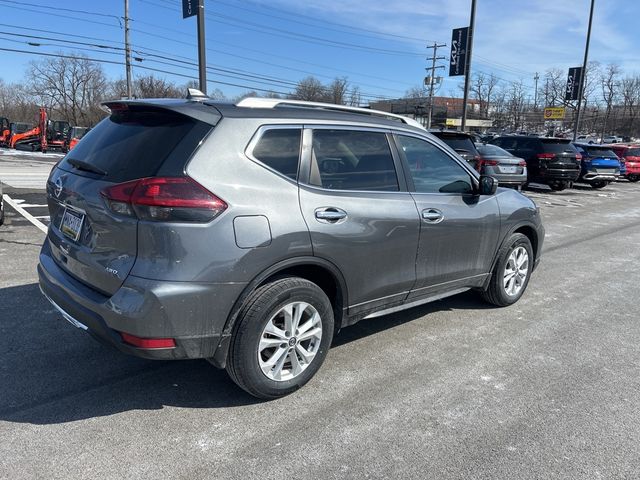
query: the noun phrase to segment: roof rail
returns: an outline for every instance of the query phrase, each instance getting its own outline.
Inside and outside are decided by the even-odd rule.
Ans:
[[[249,97],[241,100],[236,104],[237,107],[252,108],[275,108],[279,106],[288,106],[306,108],[315,108],[327,110],[355,113],[397,119],[408,125],[425,130],[424,126],[412,118],[378,110],[327,103],[305,101],[299,100],[269,98]]]

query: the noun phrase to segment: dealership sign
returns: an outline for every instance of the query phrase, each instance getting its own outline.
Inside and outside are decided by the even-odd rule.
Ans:
[[[574,67],[569,69],[567,80],[565,96],[565,100],[578,100],[580,94],[580,90],[581,86],[583,69],[582,67]]]
[[[548,107],[544,109],[544,119],[547,120],[564,119],[565,117],[565,108],[563,107]]]
[[[461,28],[453,29],[452,36],[450,61],[449,70],[449,76],[456,76],[465,75],[466,71],[467,50],[469,31],[469,27],[465,27]]]
[[[187,18],[192,16],[197,15],[200,4],[200,0],[182,0],[183,18]]]

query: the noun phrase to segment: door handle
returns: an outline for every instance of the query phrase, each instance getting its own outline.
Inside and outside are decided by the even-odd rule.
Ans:
[[[430,223],[438,223],[444,220],[444,215],[440,210],[433,208],[429,208],[431,209],[426,209],[422,211],[422,218],[426,221]]]
[[[325,223],[336,223],[341,220],[347,217],[347,213],[343,210],[335,207],[323,207],[315,210],[315,218],[319,221]]]

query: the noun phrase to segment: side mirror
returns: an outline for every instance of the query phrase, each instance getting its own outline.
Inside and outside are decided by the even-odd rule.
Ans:
[[[495,195],[498,185],[498,181],[493,177],[486,175],[481,175],[479,182],[479,195]]]

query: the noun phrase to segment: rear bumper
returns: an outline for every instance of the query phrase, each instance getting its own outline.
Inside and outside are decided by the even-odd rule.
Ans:
[[[549,181],[576,181],[580,174],[580,170],[578,166],[577,168],[567,169],[556,169],[552,168],[544,169],[540,169],[539,176],[543,179]]]
[[[630,164],[629,161],[626,165],[626,169],[625,172],[621,172],[622,174],[627,175],[640,175],[640,163]]]
[[[223,328],[233,304],[246,284],[211,284],[158,281],[129,276],[119,290],[112,297],[107,297],[79,282],[62,270],[48,253],[45,241],[38,268],[40,288],[45,296],[67,321],[89,333],[102,342],[108,344],[125,353],[149,359],[184,359],[213,357],[220,341]],[[118,332],[124,332],[143,338],[173,338],[176,344],[174,348],[142,349],[125,343]]]
[[[615,173],[609,173],[595,172],[591,171],[585,173],[581,178],[581,180],[589,182],[594,181],[615,181],[619,175]]]

